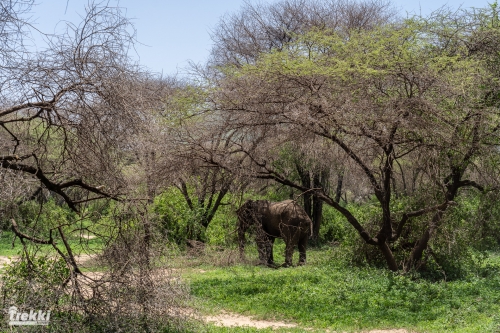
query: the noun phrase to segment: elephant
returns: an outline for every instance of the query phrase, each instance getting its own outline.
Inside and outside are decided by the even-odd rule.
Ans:
[[[304,265],[306,262],[306,249],[308,240],[312,233],[312,221],[302,207],[299,206],[296,201],[291,200],[287,200],[280,202],[272,202],[265,200],[248,200],[237,210],[238,222],[238,235],[240,255],[244,259],[245,233],[251,225],[255,226],[256,239],[259,255],[260,264],[262,264],[274,267],[273,248],[275,238],[282,238],[286,244],[285,257],[285,262],[283,266],[287,267],[292,265],[292,260],[294,248],[298,245],[299,253],[299,265]]]

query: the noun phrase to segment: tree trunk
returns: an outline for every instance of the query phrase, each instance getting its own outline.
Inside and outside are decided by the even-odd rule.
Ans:
[[[313,201],[313,216],[312,220],[313,224],[313,232],[312,239],[316,241],[319,239],[319,232],[322,220],[322,212],[323,204],[322,200],[321,200],[314,196]]]
[[[155,153],[156,152],[152,151],[145,154],[145,161],[146,177],[147,195],[147,199],[149,204],[153,203],[156,194],[156,190],[154,173],[156,169],[156,158]]]
[[[409,259],[406,270],[419,267],[423,254],[423,253],[427,248],[429,241],[433,235],[435,230],[439,225],[444,215],[444,210],[438,210],[434,215],[431,221],[426,229],[420,238],[417,242],[413,249]],[[450,202],[454,200],[458,192],[460,181],[461,176],[462,176],[460,172],[454,172],[451,177],[453,182],[447,186],[447,192],[445,196],[447,201]]]
[[[305,170],[297,162],[296,164],[296,168],[300,178],[302,186],[306,188],[311,188],[311,180],[309,171]],[[312,196],[311,192],[304,192],[303,195],[303,205],[304,209],[307,214],[311,219],[313,218],[312,209]]]
[[[398,266],[395,259],[393,254],[388,245],[385,241],[381,241],[380,245],[379,243],[379,248],[383,254],[386,261],[390,270],[395,272],[398,271]]]
[[[318,198],[319,197],[313,196],[313,214],[312,218],[313,226],[313,232],[312,239],[317,242],[319,238],[319,232],[322,220],[322,215],[323,201]],[[313,179],[313,188],[322,188],[326,192],[325,186],[327,177],[327,172],[325,171],[319,174],[314,172]]]
[[[344,171],[342,171],[338,173],[337,183],[335,199],[336,202],[339,203],[341,198],[342,192],[343,183],[344,175]]]

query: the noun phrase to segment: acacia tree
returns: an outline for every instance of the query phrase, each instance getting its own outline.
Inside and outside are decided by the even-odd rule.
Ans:
[[[214,66],[231,64],[237,66],[254,63],[263,53],[279,50],[285,50],[289,47],[289,43],[297,39],[301,34],[314,29],[323,29],[334,30],[343,34],[347,33],[351,30],[370,29],[382,23],[386,23],[395,17],[395,12],[388,1],[371,0],[362,2],[347,0],[326,0],[322,1],[290,0],[285,0],[270,4],[252,4],[248,2],[244,4],[239,12],[227,15],[222,18],[212,33],[214,44],[211,53],[210,63]]]
[[[340,34],[349,34],[351,30],[369,30],[376,26],[394,20],[395,12],[391,6],[390,2],[374,0],[360,2],[348,0],[314,1],[296,0],[285,0],[272,4],[256,4],[246,3],[238,13],[227,15],[222,18],[212,34],[214,44],[211,55],[210,64],[214,67],[231,65],[239,67],[255,63],[262,54],[288,49],[293,41],[299,40],[301,35],[313,30],[322,30],[335,31]],[[297,177],[305,188],[321,188],[328,193],[332,168],[324,168],[314,159],[309,159],[301,154],[290,152],[294,161]],[[310,191],[301,193],[304,209],[314,223],[313,238],[317,240],[322,218],[322,201]],[[339,202],[343,183],[344,171],[336,169],[336,201]]]
[[[473,55],[465,41],[471,41],[469,33],[446,35],[437,33],[436,25],[410,20],[396,24],[383,26],[370,30],[350,30],[348,36],[333,30],[314,30],[304,34],[288,44],[287,48],[261,56],[255,63],[242,66],[227,66],[214,98],[216,105],[215,113],[224,120],[223,130],[229,130],[239,147],[238,154],[248,154],[247,173],[253,177],[268,179],[304,191],[309,191],[342,214],[365,242],[378,248],[392,271],[418,267],[431,238],[443,220],[444,213],[464,187],[473,187],[483,191],[486,187],[479,185],[481,180],[498,181],[486,176],[485,169],[479,160],[496,153],[494,147],[498,142],[498,110],[489,98],[498,89],[494,77],[480,58]],[[286,173],[276,168],[276,154],[282,145],[311,138],[326,140],[339,149],[365,179],[378,203],[379,213],[375,231],[367,229],[367,224],[322,189],[307,187],[295,181]],[[392,180],[414,169],[422,170],[413,205],[395,211]],[[394,246],[413,221],[423,221],[422,233],[411,243],[412,251],[402,262],[398,262],[393,252]],[[231,170],[225,161],[206,158],[209,162]],[[260,149],[249,150],[246,146],[255,144],[258,139]],[[320,155],[324,145],[317,145],[315,155]]]

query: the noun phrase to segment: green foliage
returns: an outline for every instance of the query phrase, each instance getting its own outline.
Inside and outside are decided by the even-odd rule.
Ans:
[[[323,205],[323,218],[320,230],[320,243],[332,244],[338,248],[335,254],[335,260],[347,264],[354,264],[360,266],[367,264],[373,264],[384,267],[385,263],[381,257],[378,250],[372,246],[367,245],[359,236],[355,229],[350,225],[342,214],[330,206]],[[361,204],[355,203],[351,203],[344,205],[357,219],[363,223],[363,227],[370,232],[376,230],[380,217],[380,210],[376,201],[371,200]]]
[[[356,233],[353,229],[348,223],[343,215],[339,212],[333,208],[327,205],[323,205],[323,216],[322,223],[320,227],[319,238],[320,236],[320,243],[333,242],[339,242],[344,243],[351,241],[351,239],[357,237]]]
[[[63,259],[49,256],[40,255],[32,258],[30,261],[24,260],[18,261],[5,268],[2,274],[1,282],[2,300],[2,308],[7,309],[13,305],[21,309],[33,309],[53,310],[64,304],[65,300],[63,284],[69,275],[69,271]]]
[[[237,207],[230,205],[223,205],[219,207],[212,221],[207,228],[206,233],[207,242],[209,245],[224,246],[229,247],[236,243],[236,239],[237,237],[236,233],[237,217],[235,212],[237,209]],[[227,200],[231,202],[231,196],[229,193]]]
[[[168,127],[173,127],[171,128],[182,126],[183,123],[195,115],[199,114],[202,110],[206,108],[206,100],[208,93],[207,89],[198,86],[190,85],[185,85],[176,88],[164,101],[164,108],[165,112],[161,112],[161,118],[163,123]]]
[[[227,245],[233,243],[233,232],[236,227],[236,222],[235,207],[231,205],[221,205],[206,230],[201,224],[204,211],[202,207],[195,207],[192,211],[188,206],[185,199],[178,189],[172,187],[160,195],[156,197],[153,206],[153,211],[157,216],[159,220],[160,231],[170,241],[182,246],[184,246],[189,233],[194,234],[201,234],[206,243],[212,245]],[[232,201],[229,197],[226,201]]]
[[[18,283],[24,280],[29,280],[29,283],[46,283],[49,285],[57,285],[62,283],[68,276],[69,270],[66,266],[66,264],[62,258],[55,259],[47,256],[38,256],[30,261],[25,260],[21,260],[9,266],[7,266],[2,276],[2,282],[4,287],[10,290],[21,289],[25,287],[17,288]]]
[[[402,79],[397,77],[400,71],[407,71],[425,73],[430,76],[439,77],[459,88],[472,87],[472,78],[477,74],[470,69],[479,67],[471,65],[474,60],[459,57],[460,52],[451,53],[436,46],[432,34],[427,34],[425,24],[414,20],[407,20],[404,25],[397,28],[389,25],[370,30],[351,31],[348,38],[334,31],[312,30],[297,37],[296,41],[290,44],[286,51],[278,50],[262,55],[257,63],[246,65],[241,69],[235,69],[235,76],[253,75],[267,81],[280,80],[282,76],[301,77],[327,77],[341,84],[353,87],[352,94],[354,98],[359,94],[365,94],[358,85],[365,80],[376,80],[393,76],[396,81],[392,87],[387,87],[384,95],[378,93],[375,98],[382,104],[403,93],[404,86]],[[414,91],[411,93],[420,94],[424,92]]]
[[[497,250],[500,246],[500,203],[498,199],[498,191],[493,191],[479,196],[476,213],[473,218],[472,222],[475,227],[476,233],[474,240],[477,241],[473,243],[475,248],[479,250]]]
[[[476,191],[469,191],[456,199],[457,205],[448,209],[444,220],[430,245],[432,249],[435,268],[444,272],[448,279],[453,279],[466,275],[470,272],[476,272],[483,264],[488,255],[488,251],[500,249],[498,240],[500,228],[500,205],[492,194],[481,194]]]
[[[491,251],[497,251],[500,247],[500,204],[497,199],[497,194],[493,192],[482,194],[474,190],[462,194],[456,201],[457,205],[448,208],[443,220],[425,254],[425,264],[421,269],[423,275],[432,279],[455,279],[477,273],[481,268]],[[323,242],[338,242],[338,250],[336,254],[336,260],[360,266],[368,264],[378,267],[385,267],[385,260],[376,248],[365,243],[340,213],[330,207],[324,206],[323,224],[320,230],[320,237]],[[401,238],[391,246],[394,255],[399,262],[403,262],[409,255],[415,241],[419,238],[432,215],[410,220]],[[364,228],[370,232],[376,233],[381,218],[378,202],[370,200],[362,204],[351,203],[345,206],[362,222]],[[423,203],[419,202],[419,196],[405,197],[393,200],[391,208],[396,219],[401,217],[400,213],[419,209]]]
[[[157,196],[154,201],[153,210],[158,216],[160,220],[160,225],[161,231],[169,241],[174,242],[180,245],[184,245],[187,238],[187,232],[188,228],[195,231],[205,232],[204,231],[200,223],[199,212],[190,210],[185,200],[180,191],[172,187],[163,193]]]
[[[76,214],[65,205],[60,205],[52,198],[49,200],[41,204],[33,200],[25,202],[19,206],[16,221],[19,225],[36,229],[40,232],[39,236],[44,235],[48,235],[48,231],[56,226],[70,224],[74,222],[76,218]]]
[[[66,205],[60,205],[52,198],[46,202],[40,203],[33,201],[29,201],[25,202],[19,206],[14,217],[18,225],[21,232],[39,239],[48,240],[50,235],[50,230],[55,228],[61,226],[67,240],[76,255],[85,250],[99,250],[103,248],[104,240],[100,237],[90,238],[92,239],[81,238],[81,234],[89,234],[88,230],[95,232],[100,235],[106,235],[109,231],[101,225],[108,224],[108,214],[112,214],[104,210],[98,211],[99,206],[91,207],[85,212],[86,218],[79,218],[77,214],[69,209]],[[10,230],[12,222],[5,220],[4,230],[10,231],[2,231],[0,235],[0,255],[7,256],[20,255],[23,247],[20,240]],[[51,253],[55,254],[55,251],[51,245],[39,245],[39,249],[46,254]],[[61,249],[64,249],[57,230],[53,230],[52,235]],[[24,241],[29,245],[30,241]]]

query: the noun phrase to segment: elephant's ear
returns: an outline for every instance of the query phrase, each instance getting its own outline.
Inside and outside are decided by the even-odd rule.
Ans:
[[[247,206],[248,202],[245,202],[244,204],[240,206],[236,212],[238,217],[242,217],[245,212],[245,211],[247,208]]]
[[[254,204],[255,203],[251,200],[247,200],[237,211],[237,214],[241,221],[244,221],[248,219],[248,215],[250,214],[253,208]]]
[[[249,214],[253,213],[256,207],[256,202],[253,200],[248,200],[245,204],[245,209],[248,214]]]

